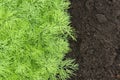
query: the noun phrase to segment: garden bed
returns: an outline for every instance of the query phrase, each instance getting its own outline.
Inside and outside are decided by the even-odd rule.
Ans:
[[[69,57],[75,58],[77,63],[79,63],[79,70],[76,72],[76,76],[74,76],[70,79],[68,80],[119,80],[120,78],[120,36],[120,1],[118,0],[70,0],[71,2],[71,7],[69,10],[69,12],[72,17],[71,18],[71,22],[72,20],[71,26],[75,28],[76,30],[77,37],[77,41],[74,41],[70,40],[72,51],[66,56]]]

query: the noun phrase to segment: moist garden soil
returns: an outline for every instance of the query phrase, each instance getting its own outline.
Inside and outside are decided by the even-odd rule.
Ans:
[[[69,12],[71,16],[71,26],[76,30],[77,40],[77,41],[70,40],[71,46],[72,51],[65,57],[76,59],[76,61],[79,65],[79,70],[74,73],[77,75],[70,77],[72,78],[68,80],[120,80],[120,0],[69,0],[71,1],[71,5],[69,11]]]

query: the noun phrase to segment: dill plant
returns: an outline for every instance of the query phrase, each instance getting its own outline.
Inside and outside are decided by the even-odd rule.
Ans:
[[[0,80],[65,80],[70,77],[73,73],[73,71],[77,69],[77,64],[74,63],[74,60],[70,59],[63,60],[65,55],[69,50],[69,48],[68,37],[71,36],[72,38],[72,30],[69,25],[69,17],[66,11],[67,7],[68,9],[69,2],[65,0],[0,0]]]

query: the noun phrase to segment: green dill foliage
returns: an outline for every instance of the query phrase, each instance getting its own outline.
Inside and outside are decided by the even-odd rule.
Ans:
[[[70,59],[63,60],[66,53],[68,53],[69,49],[68,37],[71,36],[72,38],[72,30],[69,25],[69,16],[66,9],[68,9],[69,2],[65,0],[0,0],[0,80],[65,80],[70,77],[77,68],[78,65],[74,63],[74,60]]]

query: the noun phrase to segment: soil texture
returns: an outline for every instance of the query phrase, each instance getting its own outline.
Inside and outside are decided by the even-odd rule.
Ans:
[[[120,0],[70,0],[71,2],[69,12],[71,16],[71,26],[76,30],[77,40],[77,41],[70,40],[72,51],[65,57],[70,57],[74,59],[76,59],[76,61],[79,65],[79,70],[75,72],[76,74],[77,75],[73,76],[68,80],[120,80]]]

